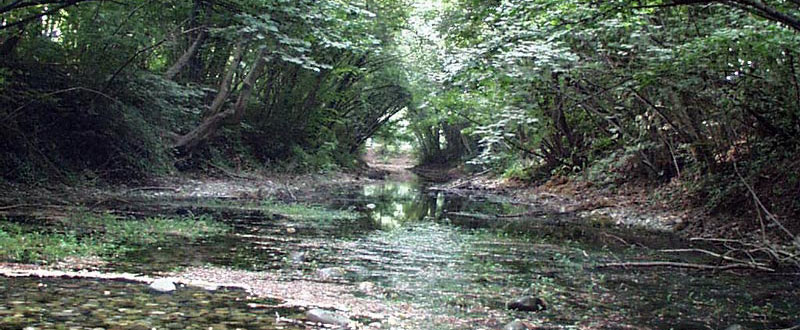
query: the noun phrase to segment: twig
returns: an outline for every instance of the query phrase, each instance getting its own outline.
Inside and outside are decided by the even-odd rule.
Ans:
[[[602,232],[601,234],[607,237],[612,238],[620,242],[624,245],[631,245],[631,244],[627,242],[627,241],[620,237],[615,235],[606,233],[607,232]]]
[[[176,193],[180,192],[180,188],[174,187],[152,186],[145,186],[147,187],[143,187],[133,188],[126,191],[125,194],[128,194],[133,192],[142,191],[172,191]]]
[[[39,206],[39,205],[23,203],[19,204],[4,206],[0,206],[0,210],[8,210],[16,208],[24,207],[29,206]]]
[[[650,262],[633,262],[613,263],[609,263],[598,265],[597,268],[628,268],[633,267],[644,268],[665,267],[678,268],[693,269],[711,271],[720,271],[736,269],[749,269],[760,270],[768,272],[775,272],[775,269],[749,264],[741,264],[741,263],[718,266],[711,265],[676,262],[656,261],[652,261]]]
[[[457,189],[461,188],[465,186],[479,177],[490,172],[491,170],[492,169],[488,169],[477,173],[450,187],[447,188],[450,189]]]
[[[795,246],[800,247],[800,242],[797,236],[787,229],[778,219],[775,215],[770,212],[762,202],[751,185],[749,185],[739,171],[737,163],[733,162],[735,172],[742,183],[747,189],[752,196],[754,200],[767,217],[785,233],[786,233],[791,240]]]
[[[108,90],[120,74],[141,54],[156,48],[164,43],[169,40],[169,36],[151,45],[141,49],[136,52],[121,66],[112,74],[110,78],[105,85],[102,91]],[[204,29],[206,27],[203,26],[189,29],[180,33],[180,35],[186,34],[200,29]]]
[[[759,266],[766,267],[766,264],[753,261],[748,261],[728,256],[727,254],[736,251],[735,249],[730,250],[724,255],[720,254],[710,251],[702,249],[692,248],[687,249],[670,249],[660,250],[660,252],[672,253],[691,252],[695,252],[704,254],[718,258],[726,261],[730,261],[745,264],[751,264],[755,266]]]
[[[500,218],[519,218],[524,217],[539,216],[548,215],[549,213],[539,210],[535,210],[537,211],[532,211],[520,213],[510,214],[495,214],[495,217]],[[557,214],[557,212],[555,212],[551,214]]]
[[[100,200],[96,202],[90,206],[90,209],[93,209],[100,205],[109,201],[114,200],[122,202],[126,204],[131,204],[131,202],[122,198],[116,196],[112,196],[107,198]]]

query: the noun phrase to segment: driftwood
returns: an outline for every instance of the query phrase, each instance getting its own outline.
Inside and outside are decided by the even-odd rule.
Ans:
[[[775,272],[775,270],[767,267],[763,267],[755,264],[747,263],[737,263],[722,265],[712,265],[677,262],[655,261],[649,261],[647,262],[631,262],[609,263],[598,265],[597,268],[651,268],[660,267],[677,268],[692,269],[710,271],[721,271],[737,269],[744,269],[759,270],[767,272]]]
[[[148,186],[144,187],[139,187],[130,189],[126,191],[126,195],[133,192],[144,191],[172,191],[176,193],[180,192],[180,188],[174,187],[152,186]]]
[[[569,212],[548,212],[540,210],[536,210],[534,211],[511,214],[485,214],[479,213],[457,212],[448,212],[445,214],[461,217],[482,220],[512,219],[515,219],[527,217],[555,216],[569,214]]]
[[[33,206],[38,206],[40,205],[22,203],[20,204],[11,205],[5,206],[0,206],[0,211],[10,210],[12,209],[24,207]]]
[[[486,174],[490,172],[491,170],[492,169],[488,169],[475,174],[474,174],[469,177],[464,179],[458,180],[452,184],[447,186],[447,187],[442,188],[443,190],[452,189],[459,189],[463,188],[481,176]]]

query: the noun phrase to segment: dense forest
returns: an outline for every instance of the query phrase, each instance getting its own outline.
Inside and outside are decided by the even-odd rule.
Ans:
[[[542,183],[551,177],[577,175],[605,185],[638,180],[659,184],[679,180],[691,198],[711,210],[774,214],[794,219],[800,209],[800,177],[796,174],[800,113],[799,53],[800,5],[797,1],[453,1],[415,3],[411,1],[257,1],[253,0],[137,1],[8,1],[0,7],[0,88],[2,92],[2,177],[13,182],[80,182],[87,179],[124,180],[219,165],[229,168],[276,167],[296,171],[357,167],[364,145],[372,136],[390,143],[413,143],[420,164],[467,164],[469,169],[489,168],[507,177]]]
[[[407,17],[402,3],[390,1],[369,2],[360,6],[339,1],[196,1],[4,1],[2,8],[2,85],[4,126],[2,172],[5,179],[36,182],[46,177],[74,180],[86,175],[112,179],[122,179],[204,166],[207,161],[220,162],[229,166],[262,165],[292,157],[303,167],[322,167],[328,164],[346,164],[359,147],[411,99],[392,41]]]

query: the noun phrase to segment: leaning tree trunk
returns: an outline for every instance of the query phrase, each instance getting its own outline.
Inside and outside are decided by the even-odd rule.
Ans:
[[[189,153],[203,142],[214,135],[224,124],[231,123],[237,123],[242,120],[247,104],[252,93],[254,84],[260,76],[266,63],[266,50],[262,50],[257,56],[256,61],[243,83],[234,107],[205,118],[203,122],[196,128],[185,135],[179,137],[174,147],[180,153]]]
[[[230,95],[233,78],[242,59],[245,41],[243,40],[235,45],[233,59],[221,83],[217,94],[210,107],[203,111],[203,118],[208,118],[220,112],[225,102]]]
[[[195,55],[200,47],[206,39],[207,34],[205,31],[201,31],[198,35],[195,40],[192,44],[182,56],[177,60],[175,64],[168,69],[164,75],[164,78],[168,80],[174,80],[175,78],[181,71],[192,59]]]

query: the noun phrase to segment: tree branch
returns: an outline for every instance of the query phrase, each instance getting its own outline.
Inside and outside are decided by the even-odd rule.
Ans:
[[[41,17],[53,14],[61,10],[78,4],[78,3],[90,1],[99,1],[97,0],[68,0],[66,1],[36,1],[42,3],[25,3],[14,5],[14,3],[1,9],[0,8],[0,13],[2,13],[13,10],[36,5],[47,4],[63,3],[62,5],[38,14],[33,15],[15,22],[0,26],[0,30],[2,30],[16,26],[26,24]]]
[[[693,269],[709,271],[720,271],[738,269],[748,269],[759,270],[767,272],[775,272],[775,270],[770,268],[758,266],[758,265],[746,263],[738,263],[719,266],[678,262],[654,261],[649,262],[633,262],[609,263],[598,265],[597,268],[646,268],[665,267],[676,268]]]

